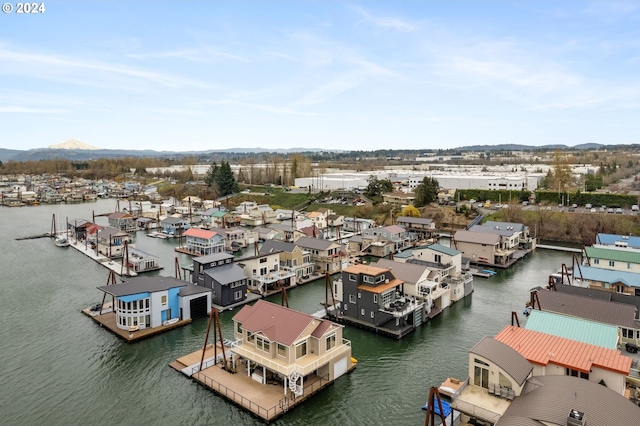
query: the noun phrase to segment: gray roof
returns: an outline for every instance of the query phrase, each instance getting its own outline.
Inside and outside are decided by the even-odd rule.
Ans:
[[[212,290],[208,288],[192,284],[193,283],[188,283],[188,284],[180,289],[178,295],[183,297],[198,294],[212,292]]]
[[[212,254],[193,258],[193,261],[202,264],[220,261],[221,260],[225,260],[231,258],[233,260],[234,256],[230,254],[225,252],[220,252],[222,253],[216,253]]]
[[[126,236],[130,235],[126,232],[112,227],[106,227],[100,231],[99,230],[99,234],[100,238],[106,239],[115,237],[120,236]]]
[[[510,237],[520,232],[519,230],[504,228],[499,226],[495,227],[490,227],[482,225],[474,225],[469,228],[470,232],[499,235],[501,236]]]
[[[478,232],[473,232],[466,230],[458,230],[454,235],[454,240],[462,242],[466,242],[478,244],[482,244],[495,245],[500,242],[500,236],[498,235]]]
[[[417,224],[428,225],[432,223],[434,219],[426,218],[421,218],[409,217],[401,216],[396,218],[396,223],[400,222],[404,223]]]
[[[518,385],[522,385],[532,371],[533,366],[527,359],[514,349],[507,345],[490,337],[483,337],[469,352],[483,357],[491,361],[507,373],[516,381]]]
[[[428,267],[421,265],[409,263],[403,263],[381,258],[375,263],[371,263],[370,266],[375,266],[388,269],[392,272],[395,277],[405,282],[413,284],[417,284],[418,280],[424,275],[425,271],[430,271]],[[426,276],[428,276],[427,272]]]
[[[120,284],[102,286],[96,287],[100,290],[115,297],[125,296],[140,293],[164,291],[172,288],[188,286],[188,282],[171,277],[153,276],[142,276],[130,278],[125,282]]]
[[[223,285],[247,279],[244,269],[239,266],[235,264],[225,264],[217,267],[205,270],[204,273],[219,283]]]
[[[640,408],[616,392],[595,382],[575,377],[560,375],[535,376],[527,380],[522,393],[512,402],[495,426],[520,426],[534,424],[529,421],[523,423],[522,419],[536,419],[539,425],[545,424],[566,425],[568,416],[571,410],[577,410],[585,414],[586,425],[593,426],[632,425],[637,422],[640,417]]]
[[[604,300],[620,303],[629,304],[635,306],[640,312],[640,296],[612,292],[576,286],[566,285],[557,285],[557,291],[567,293]]]
[[[508,222],[496,221],[486,221],[479,226],[485,226],[494,228],[497,226],[503,229],[511,228],[516,231],[520,231],[523,232],[527,230],[527,226],[521,223]]]
[[[260,253],[266,254],[280,251],[285,252],[291,253],[297,247],[294,243],[287,242],[274,240],[266,240],[262,245],[259,250]]]
[[[326,250],[336,243],[332,241],[321,239],[309,237],[302,237],[296,240],[295,244],[303,248],[308,248],[318,250]]]
[[[172,224],[176,224],[181,223],[186,221],[185,219],[180,217],[180,218],[170,216],[166,218],[161,220],[161,223]]]
[[[540,289],[537,292],[542,310],[559,313],[566,315],[577,317],[628,328],[639,328],[634,320],[636,313],[636,309],[634,305],[618,303],[561,292]]]

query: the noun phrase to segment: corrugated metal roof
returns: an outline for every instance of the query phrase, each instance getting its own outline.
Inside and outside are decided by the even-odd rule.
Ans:
[[[516,381],[518,385],[522,385],[534,368],[521,354],[505,344],[491,337],[483,337],[469,352],[481,356],[491,361],[503,370]]]
[[[372,276],[375,276],[388,271],[388,268],[372,265],[359,264],[355,265],[351,265],[342,270],[349,273],[358,274],[364,274]]]
[[[574,278],[580,278],[587,280],[608,283],[615,283],[620,282],[633,287],[640,287],[640,274],[637,273],[600,268],[589,266],[580,266],[580,268],[574,268],[573,273]]]
[[[617,243],[626,243],[628,247],[640,248],[640,237],[636,236],[622,235],[612,234],[598,233],[596,237],[596,243],[608,245],[614,245]]]
[[[377,262],[369,265],[385,268],[393,272],[393,275],[402,281],[416,285],[422,276],[428,276],[428,272],[425,274],[426,271],[430,271],[428,267],[422,265],[409,263],[403,263],[381,258]]]
[[[454,240],[461,242],[466,242],[478,244],[497,245],[500,241],[500,236],[498,235],[479,232],[473,232],[466,230],[458,230],[454,235]]]
[[[616,392],[600,384],[583,379],[569,376],[537,376],[527,380],[521,395],[515,398],[495,426],[528,426],[532,424],[566,425],[569,412],[574,409],[584,413],[587,426],[623,426],[636,424],[640,416],[640,408]],[[535,419],[538,423],[523,422],[522,419]]]
[[[315,238],[309,237],[302,237],[295,241],[295,244],[304,248],[309,248],[317,250],[326,250],[335,245],[340,245],[334,242],[322,239]]]
[[[508,325],[494,338],[504,343],[517,351],[530,362],[540,365],[554,364],[588,373],[593,366],[622,374],[627,375],[631,367],[632,358],[622,355],[619,351],[602,347],[519,327]]]
[[[313,328],[312,334],[321,326],[326,327],[323,323],[328,323],[337,327],[338,325],[326,320],[318,319],[310,315],[262,300],[258,300],[253,306],[245,305],[233,318],[233,320],[240,322],[243,328],[255,334],[260,333],[264,334],[269,340],[281,343],[285,345],[290,346],[298,340],[303,337],[302,333],[313,323],[317,323],[317,327]]]
[[[407,231],[402,227],[397,225],[390,225],[382,228],[383,229],[388,232],[394,234],[403,233]]]
[[[554,312],[575,317],[583,318],[602,323],[635,329],[640,327],[634,321],[636,314],[636,309],[634,305],[618,303],[566,293],[547,290],[537,290],[538,296],[541,306],[541,310]]]
[[[526,322],[525,328],[531,330],[570,339],[611,349],[617,349],[618,335],[618,328],[614,326],[565,315],[537,310],[532,310]]]
[[[623,262],[640,264],[640,252],[624,250],[620,250],[613,248],[589,247],[585,247],[585,252],[590,259],[598,258],[597,259],[618,261]]]

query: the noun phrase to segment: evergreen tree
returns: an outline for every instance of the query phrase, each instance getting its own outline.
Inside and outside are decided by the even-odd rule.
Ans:
[[[437,180],[431,177],[425,177],[420,184],[416,187],[415,192],[415,198],[414,205],[417,207],[421,207],[430,203],[436,200],[439,189],[439,184]]]
[[[220,170],[218,171],[216,181],[220,192],[220,196],[224,196],[235,193],[239,192],[239,187],[232,170],[229,162],[223,161],[221,163]]]

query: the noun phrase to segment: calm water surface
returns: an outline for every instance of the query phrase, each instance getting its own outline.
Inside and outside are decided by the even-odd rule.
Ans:
[[[9,425],[59,425],[80,424],[103,425],[196,425],[261,424],[257,419],[168,367],[168,363],[203,344],[207,320],[202,319],[186,326],[134,344],[126,344],[82,314],[80,310],[101,300],[103,294],[95,287],[107,284],[108,270],[71,248],[57,248],[50,237],[19,241],[15,239],[50,231],[53,213],[63,228],[66,219],[85,218],[115,210],[115,200],[101,200],[95,203],[14,208],[0,207],[0,356],[0,391],[1,423]],[[510,321],[511,311],[522,312],[530,288],[546,284],[548,276],[571,259],[570,254],[539,250],[511,269],[489,279],[475,278],[475,294],[453,306],[415,332],[398,341],[348,327],[343,335],[352,342],[353,354],[359,361],[356,370],[281,418],[276,425],[329,425],[423,425],[425,418],[422,409],[430,386],[439,384],[448,376],[467,377],[467,351],[484,335],[494,335]],[[185,265],[189,258],[172,250],[178,242],[149,238],[138,232],[136,247],[160,257],[163,268],[159,275],[173,276],[176,256]],[[324,284],[323,280],[288,291],[290,307],[309,313],[319,310],[324,297]],[[232,336],[232,311],[221,314],[224,336]],[[106,218],[98,218],[98,223],[106,224]],[[271,300],[280,304],[279,296]]]

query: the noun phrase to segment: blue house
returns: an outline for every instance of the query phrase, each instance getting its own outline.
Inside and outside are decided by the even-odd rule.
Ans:
[[[182,280],[170,277],[156,276],[152,277],[133,277],[123,283],[96,287],[100,290],[114,298],[114,311],[116,315],[116,327],[128,331],[133,325],[141,329],[158,327],[167,321],[174,319],[193,319],[206,316],[210,310],[211,302],[211,289],[194,285]]]
[[[179,235],[187,229],[189,229],[191,226],[188,219],[180,217],[167,217],[161,221],[162,232],[169,235]]]

